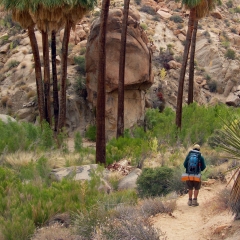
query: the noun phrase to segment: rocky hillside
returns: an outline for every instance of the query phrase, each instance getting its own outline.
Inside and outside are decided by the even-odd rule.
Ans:
[[[238,0],[223,0],[222,4],[217,7],[211,15],[199,21],[196,50],[194,100],[201,104],[214,104],[221,102],[235,106],[239,106],[240,76],[239,58],[240,40],[240,8]],[[189,12],[174,1],[135,0],[131,2],[131,9],[136,15],[135,23],[145,32],[143,41],[152,52],[152,65],[151,72],[154,82],[150,89],[143,89],[145,103],[144,107],[150,106],[161,109],[167,106],[175,107],[180,69],[186,35]],[[33,59],[27,31],[12,22],[8,14],[1,11],[0,54],[0,113],[11,115],[21,120],[35,122],[38,113],[36,103],[36,90],[33,63]],[[79,129],[82,133],[89,125],[94,124],[94,107],[87,99],[83,74],[78,60],[85,56],[88,39],[92,23],[100,15],[100,2],[93,12],[84,17],[72,32],[69,47],[67,103],[67,124],[69,133]],[[58,74],[60,77],[61,43],[64,31],[60,31],[57,36],[58,68]],[[116,0],[111,2],[111,9],[122,8],[122,1]],[[187,102],[188,70],[185,77],[184,98]],[[40,51],[42,50],[41,33],[36,29],[36,34]],[[115,73],[116,69],[109,66],[108,71]],[[130,123],[130,126],[137,122],[140,118]],[[111,114],[108,120],[111,121]],[[116,48],[116,52],[120,50]]]

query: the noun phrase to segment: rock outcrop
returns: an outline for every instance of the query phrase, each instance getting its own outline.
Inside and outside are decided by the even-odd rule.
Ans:
[[[129,13],[128,24],[126,50],[125,77],[125,128],[130,128],[139,121],[143,121],[145,110],[145,90],[152,86],[153,80],[151,68],[152,60],[152,54],[147,45],[147,36],[139,25],[140,17],[137,11],[130,9]],[[119,67],[121,32],[123,13],[123,9],[117,9],[109,11],[106,42],[106,122],[106,134],[108,138],[115,136],[117,123],[117,110]],[[88,39],[86,57],[86,70],[87,76],[86,80],[88,95],[88,100],[96,107],[97,92],[98,46],[100,23],[99,18],[93,22]]]

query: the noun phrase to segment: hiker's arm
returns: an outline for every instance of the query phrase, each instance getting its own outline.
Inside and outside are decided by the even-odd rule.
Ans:
[[[201,156],[201,171],[203,171],[206,167],[205,161],[203,156]]]

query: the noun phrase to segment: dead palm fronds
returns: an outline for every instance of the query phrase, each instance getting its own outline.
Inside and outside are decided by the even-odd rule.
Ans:
[[[215,141],[214,144],[216,146],[228,153],[231,158],[240,161],[240,121],[238,117],[236,116],[230,116],[228,120],[223,120],[224,124],[223,128],[215,132],[213,139]],[[240,215],[240,165],[238,165],[235,171],[235,175],[237,175],[236,179],[232,178],[234,182],[230,196],[230,200],[229,204],[233,213],[234,213],[237,219]]]

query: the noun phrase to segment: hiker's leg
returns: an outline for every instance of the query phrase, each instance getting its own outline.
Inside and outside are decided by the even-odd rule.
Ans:
[[[199,192],[200,191],[195,189],[194,192],[194,199],[197,199]]]
[[[188,191],[189,199],[192,199],[193,191],[194,190],[190,190]]]

